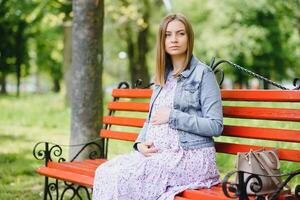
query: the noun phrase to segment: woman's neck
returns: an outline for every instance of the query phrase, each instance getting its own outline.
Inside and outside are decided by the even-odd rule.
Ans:
[[[185,62],[186,55],[184,53],[183,55],[179,55],[173,56],[171,58],[173,66],[173,69],[175,72],[180,70],[183,66]]]

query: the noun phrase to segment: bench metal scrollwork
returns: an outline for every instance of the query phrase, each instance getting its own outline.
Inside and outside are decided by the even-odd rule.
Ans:
[[[262,181],[260,177],[262,176],[266,176],[271,177],[267,175],[254,174],[242,171],[230,171],[224,178],[222,182],[222,189],[224,194],[228,197],[233,199],[237,198],[240,200],[248,200],[250,195],[248,194],[247,193],[247,188],[251,188],[249,189],[254,193],[259,193],[263,187]],[[256,195],[255,198],[265,200],[265,199],[272,200],[276,200],[278,199],[280,194],[284,189],[284,188],[288,188],[287,184],[291,179],[297,175],[300,175],[300,170],[297,170],[292,172],[276,175],[277,176],[282,177],[287,176],[287,178],[281,184],[277,186],[277,188],[275,192],[264,196],[265,195]],[[298,200],[300,197],[300,185],[295,186],[295,195]],[[236,175],[237,172],[238,176],[239,183],[236,183],[228,180],[234,175]],[[289,199],[294,199],[288,193],[285,198],[288,200]],[[246,174],[250,174],[250,177],[249,175],[245,181],[244,179],[244,175]],[[286,191],[289,192],[291,191]]]
[[[60,145],[48,142],[39,142],[34,146],[33,151],[33,156],[38,160],[45,160],[45,166],[47,166],[50,161],[60,162],[64,162],[67,160],[63,157],[63,151],[62,147],[83,146],[70,161],[73,162],[80,154],[83,150],[92,145],[96,146],[96,150],[90,152],[88,157],[91,159],[99,158],[104,155],[103,148],[101,144],[97,143],[102,138],[99,138],[83,144],[69,145]],[[87,197],[87,199],[91,199],[91,193],[92,189],[83,186],[79,186],[65,181],[64,182],[65,187],[60,196],[59,187],[59,183],[57,179],[50,183],[49,177],[45,176],[43,199],[58,199],[64,199],[65,195],[72,193],[71,194],[71,199],[78,197],[79,199],[83,199],[82,196],[83,195]]]

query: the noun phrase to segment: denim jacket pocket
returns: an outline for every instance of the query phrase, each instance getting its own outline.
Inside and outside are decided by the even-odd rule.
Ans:
[[[199,87],[200,83],[198,82],[191,82],[193,83],[188,83],[184,85],[183,86],[184,91],[184,96],[189,107],[190,106],[196,107],[198,106],[200,97],[199,92]]]

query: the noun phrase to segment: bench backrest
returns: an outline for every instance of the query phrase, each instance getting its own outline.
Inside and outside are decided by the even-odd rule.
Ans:
[[[300,162],[300,91],[261,90],[221,90],[222,96],[224,120],[224,130],[222,136],[216,139],[216,148],[217,152],[232,154],[239,152],[245,152],[251,149],[268,148],[277,147],[280,159],[289,161]],[[108,108],[111,112],[111,116],[105,116],[103,121],[107,128],[102,129],[100,135],[103,138],[109,138],[130,141],[135,141],[140,128],[142,127],[147,113],[149,109],[149,100],[152,93],[152,89],[114,89],[112,95],[116,101],[108,102]],[[260,140],[260,145],[256,145],[256,140]],[[135,129],[127,129],[133,127]],[[237,138],[244,138],[242,140]]]

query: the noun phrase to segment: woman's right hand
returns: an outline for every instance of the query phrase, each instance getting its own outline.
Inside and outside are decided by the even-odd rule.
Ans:
[[[142,142],[137,144],[137,148],[139,152],[143,154],[143,155],[147,157],[152,155],[158,152],[158,148],[154,147],[154,143],[151,141],[145,141],[147,142]]]

